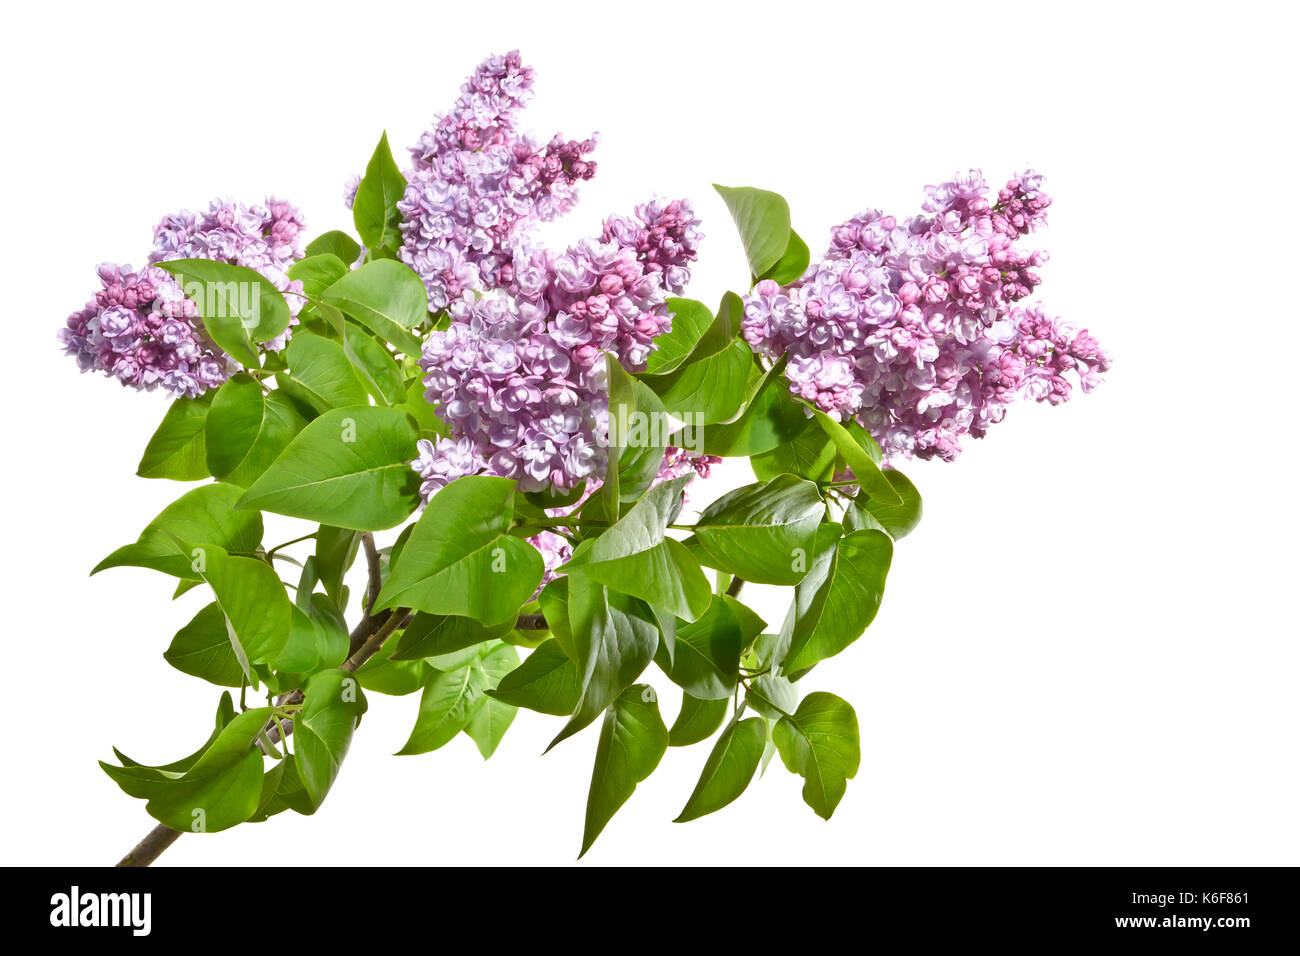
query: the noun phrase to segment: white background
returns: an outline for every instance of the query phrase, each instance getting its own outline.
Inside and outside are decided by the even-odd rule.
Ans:
[[[691,825],[670,824],[690,791],[708,748],[673,749],[607,829],[583,863],[1130,864],[1297,864],[1295,395],[1295,12],[1283,5],[1093,4],[1069,13],[1044,4],[580,4],[371,4],[226,4],[220,20],[198,5],[37,5],[10,9],[3,44],[6,319],[5,432],[3,862],[112,863],[152,824],[95,765],[115,744],[146,763],[175,759],[208,734],[216,690],[165,665],[160,652],[206,598],[197,591],[171,604],[169,580],[142,569],[85,575],[186,487],[134,477],[135,464],[168,401],[78,373],[54,342],[57,328],[94,291],[99,261],[142,263],[159,216],[223,194],[253,202],[272,191],[301,205],[313,233],[350,224],[340,193],[386,127],[395,147],[412,143],[483,55],[519,47],[539,75],[528,127],[544,134],[602,132],[599,174],[553,237],[574,239],[654,193],[694,197],[708,236],[690,293],[709,303],[746,280],[742,251],[710,182],[757,185],[783,192],[812,247],[823,247],[829,226],[870,205],[905,214],[917,211],[924,184],[976,165],[995,183],[1028,163],[1046,174],[1052,205],[1042,295],[1051,310],[1093,330],[1116,359],[1107,385],[1060,408],[1022,407],[955,463],[907,467],[926,499],[926,520],[897,550],[884,606],[866,636],[803,683],[850,699],[862,725],[862,767],[830,824],[801,804],[800,781],[775,763],[735,805]],[[376,696],[338,782],[321,812],[179,841],[167,864],[559,864],[577,856],[596,728],[540,757],[559,720],[523,712],[490,763],[463,737],[432,755],[398,758],[418,699]],[[301,524],[269,522],[268,543],[295,536]],[[760,611],[776,625],[785,607],[754,591]],[[710,483],[715,493],[748,479],[742,466]]]

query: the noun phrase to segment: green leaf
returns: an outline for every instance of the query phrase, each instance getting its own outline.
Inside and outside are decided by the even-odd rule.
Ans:
[[[789,242],[780,260],[758,279],[770,279],[783,286],[791,283],[800,278],[808,268],[810,261],[810,252],[808,246],[795,231],[791,230]]]
[[[324,302],[336,307],[409,356],[420,357],[420,341],[408,331],[427,319],[427,295],[422,281],[405,265],[395,260],[381,259],[366,264],[344,276],[320,295]]]
[[[489,759],[496,750],[517,713],[517,707],[493,698],[490,687],[484,686],[485,695],[463,732],[472,739],[484,760]],[[479,664],[488,681],[497,685],[518,663],[517,651],[507,645],[495,649],[481,658]]]
[[[536,589],[545,570],[541,556],[530,544],[507,534],[512,520],[515,482],[504,478],[469,475],[440,489],[430,500],[412,532],[376,602],[376,608],[405,606],[435,614],[467,616],[488,625],[511,621]]]
[[[401,371],[393,357],[379,342],[351,323],[345,323],[343,344],[344,350],[369,393],[379,402],[394,405],[404,404],[406,398],[406,389]]]
[[[423,437],[428,437],[427,432],[446,437],[448,433],[448,427],[437,414],[437,405],[428,401],[426,397],[426,390],[421,380],[417,378],[406,387],[403,407],[418,423]]]
[[[786,768],[804,777],[803,799],[822,819],[829,819],[844,794],[847,780],[856,775],[860,760],[858,721],[852,707],[842,699],[830,693],[816,692],[805,697],[794,714],[780,719],[773,731],[774,742]]]
[[[251,485],[237,506],[265,510],[335,526],[360,530],[383,530],[403,522],[418,505],[418,477],[409,466],[416,453],[417,427],[403,411],[390,408],[358,406],[328,411],[312,421],[291,441],[275,462]]]
[[[651,609],[641,601],[580,578],[571,578],[569,585],[569,624],[576,647],[574,658],[582,689],[581,696],[570,719],[548,746],[548,750],[588,725],[640,676],[653,658],[658,645],[659,628]]]
[[[680,543],[664,536],[665,529],[680,508],[686,476],[654,487],[619,520],[593,541],[590,547],[577,552],[567,566],[571,576],[580,574],[620,592],[640,598],[687,620],[695,620],[708,609],[713,591],[698,564]]]
[[[232,718],[210,742],[193,764],[184,770],[136,765],[120,767],[101,762],[100,766],[131,796],[147,800],[146,809],[153,817],[171,828],[185,832],[217,832],[244,822],[257,811],[262,793],[263,757],[253,744],[262,735],[272,709],[263,707],[246,711]]]
[[[779,363],[765,374],[744,412],[735,421],[707,426],[700,431],[697,451],[725,457],[754,456],[774,449],[795,439],[810,424],[804,408],[792,399],[782,372],[783,363]]]
[[[669,746],[688,746],[706,739],[714,733],[722,723],[725,717],[729,702],[725,699],[704,700],[684,693],[682,706],[669,733]]]
[[[821,540],[807,576],[796,588],[795,599],[782,634],[782,642],[789,641],[782,663],[783,673],[797,675],[820,661],[837,654],[858,638],[872,622],[880,605],[892,556],[892,542],[888,536],[876,530],[855,531],[826,548]]]
[[[252,269],[206,259],[182,259],[160,262],[156,265],[174,276],[187,297],[194,301],[207,333],[220,348],[247,368],[256,368],[260,362],[254,344],[270,341],[281,335],[290,324],[290,311],[284,296],[264,276]]]
[[[741,329],[744,313],[744,304],[738,295],[729,291],[723,295],[717,314],[688,357],[685,363],[692,363],[726,350],[736,341]]]
[[[290,266],[287,271],[288,278],[303,282],[303,291],[307,296],[316,297],[349,271],[348,263],[355,260],[346,261],[331,253],[321,253],[308,255]]]
[[[469,725],[487,699],[484,695],[486,689],[494,685],[518,663],[517,652],[509,645],[499,644],[486,655],[474,657],[455,669],[434,671],[428,679],[422,693],[417,721],[407,742],[397,755],[411,755],[429,752],[443,746]]]
[[[407,661],[393,661],[389,657],[400,639],[397,634],[387,640],[381,649],[356,671],[356,676],[365,690],[392,696],[402,696],[420,691],[434,670],[427,660]]]
[[[551,715],[566,716],[574,712],[582,696],[582,677],[573,661],[565,654],[558,641],[553,638],[539,645],[518,667],[502,678],[496,689],[488,692],[489,696],[508,704]]]
[[[207,465],[212,474],[225,481],[246,488],[274,461],[306,423],[290,399],[279,392],[266,396],[258,382],[241,372],[224,383],[216,393],[205,425]]]
[[[587,852],[614,814],[634,792],[636,785],[650,775],[663,757],[668,743],[668,732],[659,713],[655,693],[649,685],[637,684],[624,691],[606,712],[599,740],[588,797],[581,856]]]
[[[769,719],[779,719],[783,716],[793,713],[799,703],[798,693],[794,684],[788,678],[766,674],[751,681],[746,694],[746,704]]]
[[[236,658],[250,679],[252,675],[248,665],[273,661],[288,641],[292,617],[292,608],[279,577],[269,565],[259,559],[230,555],[218,548],[201,545],[196,549],[203,553],[196,563],[198,572],[214,591],[217,604],[226,618],[229,636]]]
[[[863,490],[883,503],[901,505],[903,500],[866,447],[843,425],[816,408],[812,411],[818,424],[831,440],[839,453],[853,471],[855,480]]]
[[[406,626],[395,651],[391,656],[393,660],[415,660],[447,654],[490,641],[499,640],[512,629],[513,620],[508,620],[489,628],[471,618],[466,617],[419,613]]]
[[[368,393],[341,344],[308,331],[300,330],[291,339],[284,353],[289,368],[276,374],[277,382],[287,394],[304,402],[319,412],[342,407],[368,405]]]
[[[789,475],[780,475],[767,482],[749,485],[731,491],[705,508],[695,526],[695,534],[700,544],[720,568],[755,583],[793,586],[805,576],[813,548],[818,527],[825,513],[825,505],[814,483]]]
[[[401,245],[400,223],[401,218],[396,208],[406,189],[406,182],[393,158],[385,132],[382,136],[367,166],[366,173],[359,184],[353,203],[354,222],[362,240],[371,250],[394,249]]]
[[[653,343],[655,349],[648,358],[644,374],[655,375],[671,372],[682,365],[693,350],[701,337],[714,321],[713,313],[705,304],[691,299],[670,297],[666,301],[667,308],[672,315],[672,328],[667,332],[655,337]]]
[[[235,654],[228,634],[225,616],[217,603],[213,602],[201,609],[189,623],[176,633],[164,656],[168,663],[178,670],[220,686],[242,687],[246,675]]]
[[[695,622],[678,624],[676,635],[676,651],[671,664],[661,658],[660,664],[671,679],[693,697],[703,699],[728,699],[734,694],[738,679],[739,662],[742,649],[742,636],[736,616],[723,598],[715,596],[707,612]]]
[[[304,689],[304,705],[294,723],[294,746],[297,770],[304,788],[315,806],[320,806],[336,778],[341,764],[348,751],[354,730],[367,708],[366,699],[355,677],[339,668],[314,674]]]
[[[828,436],[819,428],[805,427],[791,440],[769,451],[750,458],[750,464],[755,476],[761,480],[769,480],[781,474],[791,474],[817,482],[826,482],[833,478],[837,453]]]
[[[313,672],[323,666],[336,667],[346,659],[350,643],[346,623],[340,611],[325,594],[304,592],[300,586],[297,605],[293,606],[289,639],[272,664],[277,672],[288,674],[305,674]]]
[[[345,609],[343,579],[354,562],[361,544],[361,533],[353,530],[324,525],[317,530],[314,557],[317,574],[329,597],[340,609]]]
[[[600,491],[606,514],[616,518],[619,514],[621,498],[618,465],[627,442],[629,426],[636,416],[638,398],[637,383],[625,370],[614,354],[605,355],[609,397],[607,461],[605,480]]]
[[[215,545],[229,552],[253,553],[259,547],[263,531],[262,515],[257,512],[235,512],[235,504],[243,493],[239,487],[221,482],[194,488],[165,508],[145,529],[135,543],[117,549],[94,568],[92,575],[107,568],[123,566],[144,567],[198,582],[200,575],[193,566],[195,556],[178,543]]]
[[[199,480],[209,476],[205,458],[205,434],[204,425],[212,400],[211,392],[195,398],[178,398],[172,403],[158,428],[150,439],[137,469],[137,475],[146,478],[165,478],[181,481]]]
[[[791,223],[789,206],[785,199],[776,193],[751,187],[726,187],[715,184],[714,188],[722,197],[738,229],[746,254],[752,277],[762,276],[773,270],[781,260],[791,242]]]
[[[883,473],[902,500],[901,504],[891,504],[872,497],[858,498],[845,514],[845,526],[847,530],[879,529],[887,533],[896,540],[907,535],[919,524],[922,516],[922,503],[920,494],[907,477],[897,470],[886,468]]]
[[[552,633],[566,655],[571,659],[576,660],[578,655],[576,641],[569,624],[569,580],[567,576],[553,578],[538,594],[538,603]]]
[[[723,422],[736,416],[748,396],[748,380],[752,366],[752,353],[744,342],[732,341],[725,349],[706,358],[687,364],[664,376],[648,376],[641,380],[658,394],[667,411],[694,426]]]
[[[323,254],[332,254],[349,266],[357,261],[361,254],[361,247],[352,237],[345,233],[337,230],[333,230],[325,233],[308,243],[305,249],[305,254],[309,257]]]
[[[732,724],[720,737],[707,759],[695,788],[675,822],[687,822],[721,809],[741,795],[753,778],[766,747],[768,732],[765,722],[760,718],[749,718]]]
[[[636,403],[635,414],[625,435],[625,446],[618,460],[618,476],[617,485],[621,502],[635,501],[643,495],[658,477],[665,450],[671,440],[674,423],[657,395],[641,381],[636,381]],[[544,508],[565,507],[563,499],[548,499],[546,491],[529,495],[528,500]],[[574,490],[581,492],[581,487]]]
[[[479,708],[464,729],[464,733],[472,739],[485,760],[491,758],[517,714],[517,708],[493,699],[489,696],[484,698]]]

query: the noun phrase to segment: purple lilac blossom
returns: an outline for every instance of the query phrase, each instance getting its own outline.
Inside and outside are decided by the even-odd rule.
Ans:
[[[82,371],[98,370],[119,379],[123,384],[145,390],[161,387],[175,397],[195,397],[222,383],[240,366],[209,341],[193,302],[185,297],[175,279],[153,263],[180,258],[205,258],[245,266],[261,273],[283,292],[301,291],[301,283],[291,282],[285,273],[291,263],[302,256],[300,245],[302,222],[297,209],[285,202],[270,198],[265,205],[251,206],[213,200],[207,212],[198,215],[185,211],[164,217],[157,226],[148,266],[136,273],[127,265],[102,264],[98,271],[102,288],[84,308],[70,316],[59,337],[68,352],[76,357]],[[297,312],[301,301],[296,295],[286,295],[292,314]],[[287,333],[262,347],[274,350],[283,346]]]
[[[1018,250],[1014,243],[1043,224],[1050,200],[1041,190],[1041,177],[1031,170],[1011,179],[991,202],[982,172],[974,169],[938,186],[927,186],[924,214],[903,222],[871,209],[833,229],[830,250],[799,279],[785,288],[770,280],[760,282],[745,300],[744,336],[754,350],[770,357],[789,356],[785,372],[792,393],[842,421],[854,416],[876,438],[888,458],[956,458],[964,436],[983,437],[1018,397],[1059,404],[1071,395],[1071,370],[1085,393],[1097,385],[1111,360],[1092,336],[1045,314],[1041,305],[1020,305],[1041,281],[1034,269],[1048,260],[1046,252]]]
[[[424,280],[433,312],[446,308],[467,290],[483,291],[509,283],[499,273],[509,265],[534,224],[557,218],[576,203],[576,183],[593,176],[597,165],[585,157],[595,148],[595,139],[566,141],[558,134],[544,145],[517,131],[514,120],[532,96],[533,72],[515,52],[486,59],[465,83],[452,111],[442,116],[411,150],[414,164],[403,199],[397,205],[402,217],[403,244],[399,256]]]
[[[601,238],[585,240],[556,256],[541,248],[520,248],[506,271],[507,288],[480,296],[467,291],[449,306],[450,326],[430,334],[421,359],[429,401],[438,405],[451,437],[422,442],[414,467],[421,475],[424,498],[453,479],[472,473],[516,478],[522,490],[565,489],[603,477],[609,411],[604,354],[608,352],[631,370],[641,367],[652,350],[654,337],[672,328],[665,298],[682,291],[701,238],[689,202],[656,200],[636,208],[634,216],[607,218]]]
[[[71,315],[58,336],[68,352],[75,356],[82,371],[102,371],[129,386],[148,391],[161,386],[175,397],[194,397],[225,382],[235,367],[230,359],[213,346],[204,335],[194,303],[184,297],[172,276],[152,266],[135,273],[130,267],[105,263],[97,269],[102,287],[84,309]]]

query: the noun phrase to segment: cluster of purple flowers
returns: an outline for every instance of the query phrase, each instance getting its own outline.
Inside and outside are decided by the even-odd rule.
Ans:
[[[466,290],[483,291],[509,284],[500,274],[526,239],[531,225],[563,215],[576,201],[576,184],[595,175],[596,164],[586,158],[595,148],[595,139],[567,141],[558,134],[543,146],[515,128],[515,120],[532,95],[533,73],[515,52],[485,60],[466,82],[452,110],[438,120],[411,151],[415,168],[408,174],[408,187],[397,207],[403,218],[401,258],[425,281],[431,310],[444,309]]]
[[[102,264],[97,271],[103,287],[83,309],[71,315],[59,338],[84,371],[97,370],[118,378],[123,384],[148,391],[160,386],[173,395],[193,397],[222,384],[239,366],[206,337],[194,302],[186,298],[175,278],[153,264],[180,258],[210,259],[251,268],[262,274],[283,292],[301,292],[301,284],[288,280],[286,269],[303,254],[300,248],[301,218],[296,208],[285,202],[269,198],[265,205],[250,206],[214,200],[206,212],[198,215],[185,211],[165,217],[155,228],[149,266],[136,273],[127,265]],[[286,296],[291,312],[296,314],[302,300],[296,295]],[[287,332],[263,348],[282,348]]]
[[[1045,315],[1040,305],[1019,305],[1041,281],[1033,270],[1048,259],[1045,252],[1016,249],[1016,241],[1043,224],[1050,200],[1041,190],[1041,177],[1030,170],[1010,180],[991,200],[982,172],[973,170],[926,190],[925,214],[903,222],[871,209],[833,229],[830,250],[798,280],[785,288],[768,279],[745,298],[744,336],[753,348],[772,357],[789,356],[786,372],[792,392],[842,421],[854,416],[876,438],[889,458],[956,458],[964,436],[983,437],[989,426],[1003,419],[1008,403],[1022,397],[1058,404],[1070,397],[1071,383],[1065,374],[1074,371],[1084,392],[1092,389],[1109,366],[1109,358],[1090,334]]]
[[[507,285],[481,297],[469,292],[451,304],[449,327],[431,334],[421,355],[428,400],[438,404],[452,437],[424,443],[415,466],[422,476],[425,497],[461,475],[483,473],[516,478],[523,490],[567,489],[602,476],[605,463],[603,444],[608,426],[608,398],[604,353],[609,352],[631,370],[643,365],[653,347],[652,339],[672,327],[665,297],[682,292],[700,237],[689,203],[656,201],[637,207],[634,217],[609,217],[599,240],[588,238],[557,256],[541,248],[521,247],[502,275]]]
[[[455,106],[411,149],[415,166],[398,209],[403,216],[401,257],[425,282],[431,310],[447,310],[451,323],[428,338],[421,357],[428,397],[448,424],[451,437],[422,442],[416,463],[425,497],[463,474],[493,474],[517,479],[522,490],[571,489],[583,481],[598,482],[604,472],[608,401],[604,353],[611,353],[631,370],[645,365],[654,337],[672,328],[665,298],[683,291],[701,237],[689,202],[656,200],[637,207],[632,216],[609,216],[600,234],[556,254],[532,241],[533,226],[566,212],[576,200],[576,183],[595,174],[595,164],[587,159],[595,141],[566,141],[558,135],[542,148],[518,131],[515,121],[532,94],[533,71],[514,52],[484,61],[464,85]]]

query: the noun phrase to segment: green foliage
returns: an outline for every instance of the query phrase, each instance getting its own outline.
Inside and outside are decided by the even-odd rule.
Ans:
[[[246,488],[281,454],[295,435],[307,424],[289,397],[276,391],[267,396],[260,385],[248,375],[242,373],[232,377],[216,392],[204,427],[207,467],[211,474],[226,482]]]
[[[721,725],[725,718],[729,703],[727,699],[699,699],[685,692],[681,708],[669,733],[669,745],[679,747],[698,743],[710,737]]]
[[[542,643],[515,669],[503,677],[496,689],[486,692],[492,697],[507,704],[557,716],[567,716],[575,711],[583,695],[583,679],[574,662],[567,656],[557,640],[553,638]]]
[[[379,608],[406,606],[434,614],[465,616],[489,625],[511,621],[539,584],[544,568],[540,554],[529,544],[506,533],[511,527],[515,483],[509,479],[476,476],[459,479],[434,495],[416,524],[376,602]]]
[[[196,305],[206,331],[219,347],[247,368],[255,368],[260,364],[255,344],[268,342],[282,334],[289,325],[290,311],[284,296],[268,280],[255,270],[206,259],[180,259],[156,263],[158,267],[173,275],[187,295]]]
[[[798,674],[841,651],[860,636],[874,619],[882,598],[885,580],[892,558],[892,542],[888,536],[876,530],[855,531],[841,538],[837,525],[823,525],[819,532],[817,552],[807,575],[796,588],[795,599],[782,632],[782,641],[787,645],[781,667],[786,674]]]
[[[791,251],[792,258],[787,259],[787,251],[791,245],[792,233],[789,206],[785,199],[776,193],[751,187],[726,187],[715,184],[714,188],[722,197],[735,223],[743,244],[752,276],[756,279],[774,272],[788,273],[796,263],[799,253],[798,248]],[[806,268],[807,247],[799,240],[796,246],[801,247]],[[795,276],[802,272],[801,267]]]
[[[418,357],[420,353],[420,341],[410,332],[427,319],[427,297],[423,282],[405,264],[389,259],[378,259],[349,272],[321,293],[321,299],[327,304],[337,308],[407,355]]]
[[[637,784],[646,779],[662,759],[668,744],[668,732],[659,713],[655,692],[646,684],[637,684],[628,688],[609,706],[601,729],[589,792],[582,845],[580,856],[584,855],[615,813],[633,793]]]
[[[333,255],[345,264],[355,263],[361,254],[361,247],[352,237],[341,231],[335,230],[323,234],[307,244],[305,248],[305,253],[308,258],[325,254]]]
[[[368,392],[342,345],[334,341],[304,330],[295,333],[284,352],[288,369],[276,373],[277,381],[285,393],[309,405],[319,413],[342,407],[364,405],[368,403]]]
[[[440,748],[463,730],[467,731],[484,706],[507,707],[512,718],[514,708],[485,696],[485,691],[493,687],[518,664],[518,654],[512,646],[498,643],[487,652],[473,657],[453,669],[433,671],[423,687],[416,724],[407,742],[398,753],[402,755],[421,754]],[[488,757],[504,731],[504,726],[494,727],[479,725],[471,736]],[[496,719],[508,724],[504,711],[495,709]]]
[[[748,786],[758,767],[767,743],[768,731],[766,723],[760,718],[748,718],[734,723],[723,732],[708,757],[696,786],[683,809],[674,822],[686,822],[719,810],[739,797]]]
[[[381,138],[367,166],[366,172],[359,185],[353,203],[354,222],[362,241],[373,253],[380,250],[392,253],[401,245],[400,223],[401,219],[396,207],[406,188],[406,182],[393,158],[385,132]]]
[[[697,562],[678,541],[664,536],[666,528],[681,508],[683,488],[688,478],[678,478],[655,487],[631,508],[627,514],[592,541],[590,546],[577,551],[567,566],[571,574],[583,576],[619,592],[640,598],[687,620],[695,620],[708,609],[712,591]]]
[[[312,804],[319,807],[337,776],[341,764],[350,746],[353,733],[367,707],[367,703],[355,677],[338,668],[317,673],[308,681],[304,690],[305,704],[295,720],[294,741],[297,773]]]
[[[418,480],[409,463],[415,456],[416,424],[399,409],[363,406],[331,409],[310,422],[292,440],[276,460],[252,484],[237,505],[242,508],[256,508],[344,528],[381,531],[405,520],[416,508]]]
[[[825,505],[814,483],[791,475],[780,475],[767,482],[741,487],[716,500],[703,511],[695,526],[695,534],[702,548],[707,551],[717,567],[756,583],[790,585],[798,583],[806,574],[818,527],[825,512]]]
[[[197,398],[178,398],[171,404],[162,422],[149,441],[137,469],[138,476],[148,478],[165,478],[182,481],[200,480],[210,475],[206,462],[205,423],[213,398],[206,394]]]
[[[143,531],[136,542],[118,549],[103,560],[91,571],[92,575],[108,568],[126,566],[145,567],[178,577],[198,581],[202,577],[194,565],[197,556],[190,551],[193,545],[212,545],[229,552],[249,554],[259,548],[263,530],[261,513],[235,511],[235,505],[243,493],[239,487],[222,482],[196,487],[165,508]]]
[[[806,696],[793,715],[782,717],[773,729],[773,740],[786,768],[806,779],[802,793],[805,801],[822,819],[829,819],[845,792],[847,780],[856,774],[860,760],[858,721],[852,707],[834,694],[818,692]]]
[[[920,522],[922,515],[922,502],[919,492],[908,478],[897,470],[886,468],[883,473],[901,499],[901,504],[894,504],[869,496],[860,496],[846,512],[844,520],[846,531],[876,529],[885,532],[896,540],[908,535]]]

